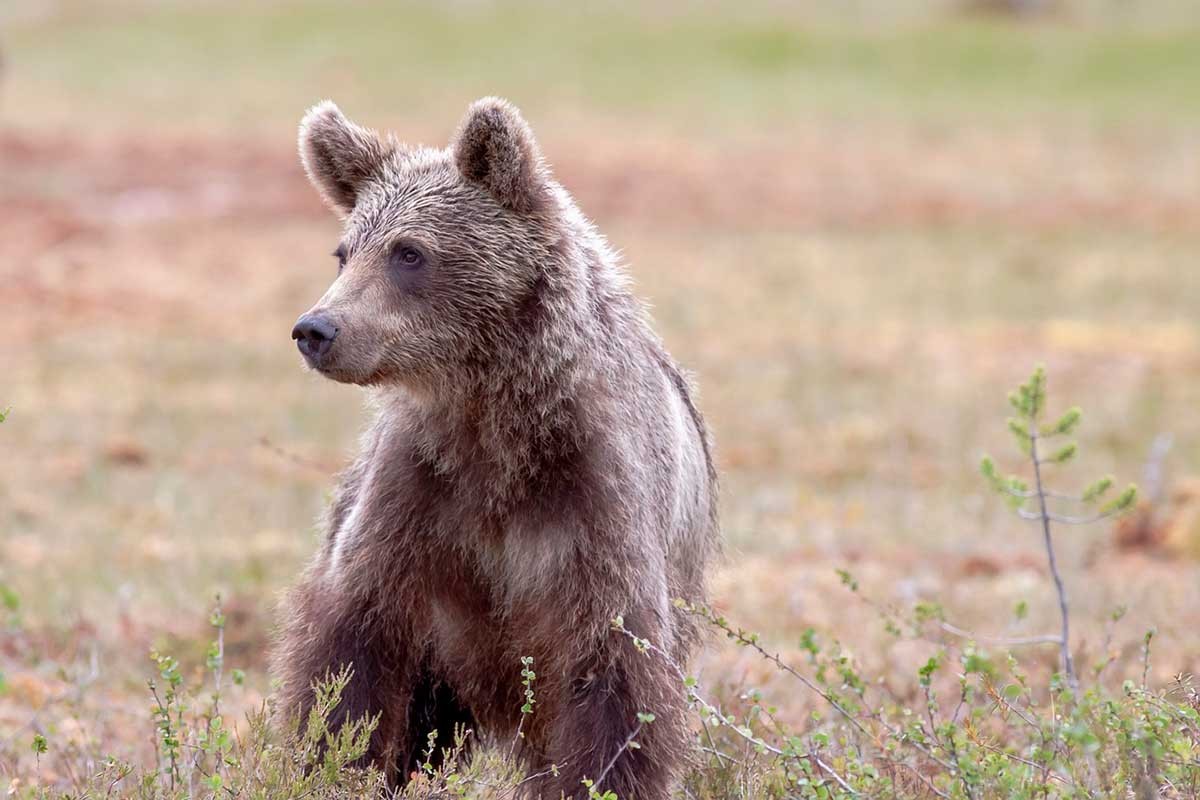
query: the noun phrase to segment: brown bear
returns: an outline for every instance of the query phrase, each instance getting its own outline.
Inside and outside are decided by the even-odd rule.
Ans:
[[[623,800],[667,797],[691,740],[684,690],[673,668],[611,627],[615,617],[683,663],[697,642],[698,629],[671,601],[703,602],[705,569],[716,548],[716,480],[705,427],[686,379],[651,328],[645,308],[631,293],[617,256],[552,176],[524,119],[508,102],[490,97],[472,105],[447,150],[405,146],[352,123],[329,101],[309,110],[300,127],[301,162],[321,196],[345,221],[334,283],[292,332],[309,367],[329,378],[366,387],[375,414],[330,506],[325,541],[290,598],[274,664],[281,681],[281,708],[302,715],[311,706],[313,682],[348,664],[354,673],[332,723],[373,713],[380,716],[367,758],[399,785],[415,769],[432,729],[444,744],[460,724],[491,741],[510,741],[521,724],[520,754],[536,779],[526,782],[529,797],[584,797],[583,778],[598,779]],[[522,724],[521,657],[534,658],[536,705]],[[639,749],[625,748],[641,711],[657,716],[638,733]]]

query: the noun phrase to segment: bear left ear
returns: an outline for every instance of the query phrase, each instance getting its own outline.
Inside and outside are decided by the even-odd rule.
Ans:
[[[300,124],[299,147],[301,160],[310,180],[330,207],[344,216],[350,215],[365,183],[375,176],[394,147],[380,139],[376,133],[350,122],[333,102],[326,100],[309,110]]]
[[[532,211],[541,205],[545,196],[547,177],[539,148],[528,125],[514,106],[503,99],[488,96],[471,105],[454,138],[451,149],[457,168],[466,179],[479,185],[486,190],[503,206],[519,213]]]

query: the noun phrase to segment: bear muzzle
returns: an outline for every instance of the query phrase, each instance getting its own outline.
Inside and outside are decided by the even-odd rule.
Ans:
[[[340,330],[326,316],[314,313],[306,313],[299,318],[292,331],[292,338],[296,340],[298,348],[310,367],[319,368],[321,360],[330,350]]]

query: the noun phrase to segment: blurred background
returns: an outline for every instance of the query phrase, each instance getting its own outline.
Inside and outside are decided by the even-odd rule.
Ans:
[[[0,433],[0,775],[32,770],[28,733],[46,729],[81,752],[144,752],[148,648],[169,647],[192,666],[202,660],[211,598],[220,592],[229,615],[227,662],[247,672],[230,702],[252,707],[270,687],[264,663],[277,598],[317,543],[316,519],[365,419],[359,392],[306,373],[289,337],[292,323],[332,281],[339,226],[307,184],[295,155],[296,122],[314,101],[333,97],[353,120],[415,142],[444,145],[471,99],[503,94],[524,110],[558,176],[621,251],[673,354],[695,373],[719,449],[726,555],[714,585],[719,608],[787,653],[808,626],[838,638],[877,675],[912,675],[921,647],[889,638],[873,609],[847,595],[834,570],[846,567],[879,604],[941,603],[955,626],[1007,637],[1053,632],[1057,622],[1039,538],[988,491],[975,466],[985,449],[1014,470],[1022,462],[1005,429],[1005,392],[1045,362],[1053,407],[1084,406],[1080,464],[1052,478],[1067,491],[1104,472],[1142,483],[1150,502],[1124,524],[1067,531],[1061,545],[1081,658],[1139,659],[1143,631],[1156,624],[1160,678],[1200,663],[1200,268],[1200,7],[1184,0],[850,0],[844,2],[454,3],[5,0],[0,13],[0,408],[12,407]],[[708,686],[770,685],[769,667],[714,645],[697,665]],[[1052,646],[1028,655],[1053,668]]]

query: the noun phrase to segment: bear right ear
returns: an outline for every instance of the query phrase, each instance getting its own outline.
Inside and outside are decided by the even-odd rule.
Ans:
[[[393,148],[382,140],[376,133],[350,122],[333,102],[326,100],[311,108],[300,123],[299,146],[301,161],[310,180],[330,207],[345,217],[353,210],[363,185],[375,175]]]

